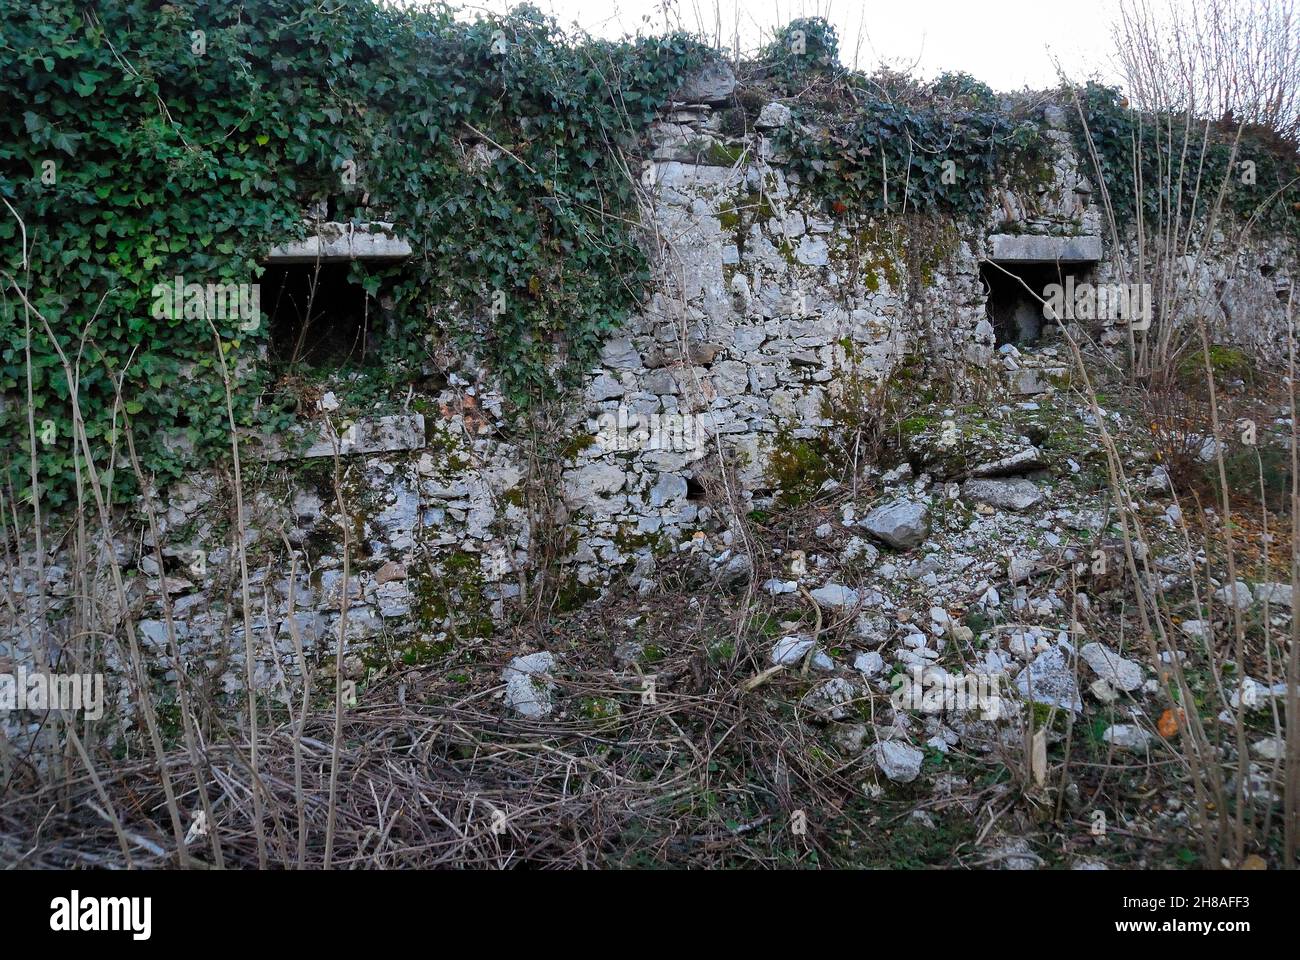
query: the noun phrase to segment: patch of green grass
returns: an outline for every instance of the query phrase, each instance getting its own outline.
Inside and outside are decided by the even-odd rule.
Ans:
[[[976,833],[976,819],[962,815],[942,816],[938,813],[932,813],[937,825],[932,828],[908,818],[893,822],[886,829],[872,830],[867,841],[855,835],[856,831],[845,831],[844,841],[851,837],[858,842],[852,846],[845,841],[835,852],[837,859],[844,857],[844,866],[906,870],[954,865],[954,854],[960,846],[974,840]]]
[[[913,436],[921,434],[936,422],[934,418],[922,415],[917,415],[903,420],[900,424],[900,429],[902,433],[909,436]]]

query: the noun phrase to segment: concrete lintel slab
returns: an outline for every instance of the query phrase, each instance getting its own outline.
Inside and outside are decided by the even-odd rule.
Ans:
[[[402,260],[412,256],[412,250],[408,242],[392,232],[392,224],[378,223],[358,225],[336,222],[324,222],[318,226],[315,234],[299,241],[273,246],[267,257],[267,263],[296,263],[335,262],[357,260]]]
[[[1061,237],[1021,234],[1017,235],[995,234],[989,237],[989,260],[1034,263],[1086,263],[1102,260],[1103,248],[1101,237],[1088,235]]]

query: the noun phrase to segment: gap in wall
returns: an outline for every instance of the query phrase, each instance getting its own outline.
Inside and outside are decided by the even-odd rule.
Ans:
[[[349,262],[270,264],[261,279],[261,302],[270,319],[271,360],[291,366],[336,367],[362,363],[366,358],[378,312],[361,286],[349,281]]]
[[[1090,282],[1093,275],[1093,264],[1011,261],[983,261],[980,266],[980,275],[987,292],[987,316],[995,331],[997,345],[1012,344],[1018,347],[1035,346],[1042,338],[1044,326],[1050,322],[1045,319],[1043,304],[1026,289],[1026,284],[1039,298],[1048,299],[1046,288],[1052,284],[1065,284],[1068,277],[1073,277],[1076,284]]]

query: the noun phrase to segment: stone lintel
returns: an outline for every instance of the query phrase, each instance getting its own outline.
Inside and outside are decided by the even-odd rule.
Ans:
[[[342,262],[356,260],[402,260],[412,256],[412,250],[408,242],[392,232],[392,224],[374,223],[359,225],[336,222],[325,222],[318,225],[315,234],[304,239],[274,246],[267,255],[266,262],[276,264],[293,263]]]
[[[1021,234],[1017,235],[995,234],[989,237],[989,260],[1003,262],[1044,263],[1094,263],[1102,259],[1103,247],[1101,237],[1087,235],[1063,237]]]

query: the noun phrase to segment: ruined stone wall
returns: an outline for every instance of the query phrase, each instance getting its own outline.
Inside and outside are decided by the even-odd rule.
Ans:
[[[727,575],[748,575],[732,519],[772,499],[769,457],[782,439],[811,437],[827,426],[847,386],[890,379],[903,394],[941,376],[956,401],[1003,389],[1026,397],[1050,389],[1066,353],[1048,346],[1037,359],[997,352],[979,268],[981,260],[1064,250],[1103,251],[1095,278],[1104,282],[1115,274],[1094,187],[1080,171],[1058,109],[1046,113],[1057,160],[1029,185],[1003,183],[985,224],[960,224],[911,215],[852,225],[832,218],[786,168],[769,135],[791,117],[782,104],[768,105],[750,136],[724,136],[721,112],[705,104],[676,105],[654,130],[646,180],[648,233],[659,273],[652,298],[607,344],[580,397],[553,431],[550,455],[560,457],[546,522],[561,532],[550,545],[578,600],[624,573],[634,589],[651,590],[658,558],[707,535],[714,567]],[[346,517],[333,501],[333,457],[284,462],[245,503],[252,594],[249,608],[258,683],[286,695],[298,668],[294,633],[313,662],[328,654],[343,619],[343,529],[354,544],[347,605],[348,671],[358,675],[380,647],[418,659],[448,648],[454,639],[486,634],[538,558],[536,491],[525,491],[539,452],[522,431],[505,428],[499,392],[467,364],[438,396],[418,401],[406,417],[369,425],[343,439]],[[169,669],[162,596],[169,598],[183,658],[231,692],[242,686],[245,617],[233,565],[231,515],[215,476],[201,476],[170,488],[161,517],[167,570],[157,568],[148,531],[123,536],[118,544],[144,648],[164,673]],[[1284,329],[1277,293],[1295,274],[1294,251],[1275,238],[1242,248],[1223,235],[1194,268],[1217,330],[1231,340],[1276,351]],[[7,569],[15,604],[5,611],[0,656],[22,662],[34,647],[35,558],[22,556]],[[66,563],[45,568],[49,593],[66,597],[74,588]],[[1093,332],[1105,346],[1122,342],[1123,329],[1100,323]],[[285,541],[298,553],[294,576],[280,558]]]

